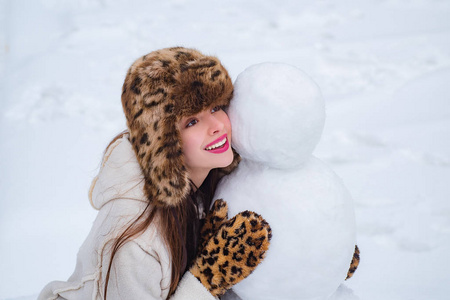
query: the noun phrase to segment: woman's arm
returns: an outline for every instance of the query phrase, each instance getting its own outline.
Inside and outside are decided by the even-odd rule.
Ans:
[[[154,300],[166,299],[169,287],[165,289],[161,287],[162,276],[162,270],[161,265],[158,259],[143,249],[133,241],[125,243],[117,252],[112,264],[107,292],[107,300],[126,299],[143,299]],[[103,263],[102,278],[104,282],[109,263],[109,259],[105,259]]]
[[[220,199],[216,200],[207,216],[201,233],[203,241],[201,243],[199,253],[192,266],[183,278],[191,282],[195,282],[194,277],[199,282],[214,296],[222,296],[234,285],[249,276],[264,258],[265,254],[269,247],[272,234],[269,224],[259,215],[253,212],[247,211],[239,213],[228,221],[228,207],[226,202]],[[195,297],[184,298],[179,298],[175,299],[195,299]]]
[[[269,224],[259,215],[253,212],[246,211],[238,214],[228,221],[227,216],[228,207],[224,200],[217,200],[214,204],[203,227],[201,249],[191,268],[185,274],[179,284],[171,300],[214,300],[218,296],[222,295],[234,285],[250,275],[264,257],[270,243],[271,231]],[[111,271],[107,299],[166,299],[168,294],[169,286],[162,285],[163,275],[157,253],[153,254],[146,251],[132,240],[119,249],[113,262],[113,267]]]
[[[110,274],[107,296],[107,300],[126,299],[160,300],[166,299],[169,291],[169,284],[161,287],[163,274],[160,262],[156,254],[152,254],[145,250],[136,243],[132,241],[127,243],[119,249],[114,259]],[[173,300],[217,300],[191,273],[187,272],[180,282],[175,294],[169,299]],[[104,264],[103,274],[106,274],[109,261]]]

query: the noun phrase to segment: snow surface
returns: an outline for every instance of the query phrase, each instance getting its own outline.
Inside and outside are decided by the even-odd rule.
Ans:
[[[145,53],[163,47],[178,45],[197,48],[206,53],[218,55],[234,78],[249,65],[267,61],[289,63],[302,69],[317,82],[323,93],[327,107],[327,118],[322,138],[314,154],[329,164],[344,181],[355,201],[358,241],[361,251],[361,264],[354,278],[342,285],[332,300],[396,300],[449,299],[450,288],[450,138],[450,2],[443,0],[370,0],[267,1],[169,0],[164,1],[60,0],[0,0],[0,98],[2,102],[0,116],[0,171],[0,299],[34,299],[44,285],[52,280],[67,279],[74,269],[77,251],[88,232],[96,213],[90,206],[87,197],[90,181],[96,174],[104,148],[113,136],[125,128],[120,102],[120,90],[126,70],[135,59]]]

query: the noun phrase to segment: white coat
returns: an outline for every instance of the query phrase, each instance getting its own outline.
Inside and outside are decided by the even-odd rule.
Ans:
[[[66,281],[54,281],[48,284],[39,295],[38,300],[63,299],[89,299],[96,300],[103,299],[103,285],[110,258],[109,248],[112,240],[120,234],[128,223],[132,221],[142,212],[146,205],[146,201],[143,191],[143,176],[131,144],[126,135],[113,143],[106,151],[98,176],[94,179],[89,193],[91,204],[99,211],[98,215],[88,236],[78,252],[76,268],[71,277]],[[107,300],[124,299],[167,299],[171,280],[171,259],[169,251],[153,222],[142,234],[128,242],[116,253],[110,275]],[[186,272],[179,284],[175,294],[169,299],[173,300],[211,300],[216,299],[209,292],[190,272]]]

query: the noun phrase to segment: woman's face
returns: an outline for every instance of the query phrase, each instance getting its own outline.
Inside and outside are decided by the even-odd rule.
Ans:
[[[183,117],[178,124],[182,142],[182,149],[187,169],[190,177],[198,187],[201,184],[211,169],[225,167],[231,164],[233,160],[233,153],[231,147],[231,123],[225,111],[220,107],[215,107],[203,111],[195,115],[187,117]]]

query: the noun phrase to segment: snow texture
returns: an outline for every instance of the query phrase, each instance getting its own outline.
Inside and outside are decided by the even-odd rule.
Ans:
[[[354,277],[339,288],[332,300],[424,300],[447,300],[450,292],[450,130],[450,1],[438,0],[293,1],[144,0],[0,0],[0,137],[0,192],[0,299],[34,299],[44,285],[53,280],[66,280],[74,270],[78,248],[86,237],[96,214],[86,198],[90,182],[97,172],[103,152],[110,140],[126,127],[120,102],[121,88],[127,69],[136,58],[155,49],[177,45],[196,48],[219,57],[234,79],[248,66],[268,61],[286,63],[298,67],[311,76],[320,88],[326,103],[327,118],[321,139],[313,154],[329,165],[342,179],[354,198],[358,245],[361,250],[361,264]]]
[[[355,219],[352,199],[341,180],[326,164],[311,155],[320,138],[325,120],[325,108],[319,88],[308,76],[295,67],[285,64],[263,63],[251,67],[239,74],[235,84],[235,95],[228,111],[234,132],[232,142],[243,158],[237,170],[228,176],[219,184],[215,197],[228,200],[230,217],[241,211],[250,210],[261,214],[269,223],[272,229],[273,237],[267,257],[249,278],[236,285],[234,289],[239,296],[247,300],[294,299],[315,300],[326,299],[335,292],[346,277],[355,247]]]
[[[274,168],[297,168],[309,159],[321,136],[325,120],[325,111],[323,99],[318,87],[308,76],[298,69],[286,64],[262,63],[248,68],[238,76],[235,85],[234,99],[228,111],[229,116],[234,130],[232,137],[232,144],[243,158],[252,160]]]

